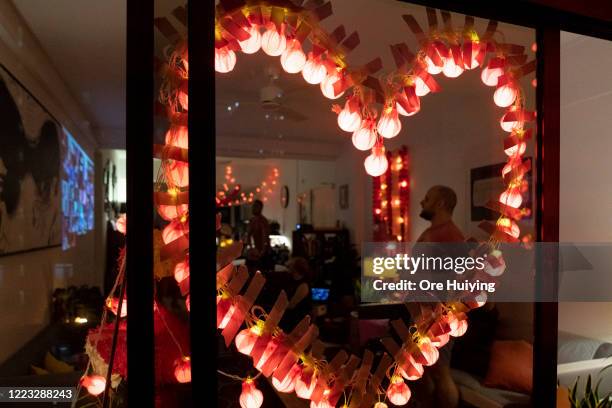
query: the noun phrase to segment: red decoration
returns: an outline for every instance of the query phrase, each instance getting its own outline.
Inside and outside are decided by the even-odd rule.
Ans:
[[[179,383],[186,383],[191,382],[191,363],[189,357],[182,357],[181,359],[177,360],[176,365],[174,372],[174,376]]]
[[[387,390],[387,396],[390,402],[397,406],[401,406],[407,404],[411,396],[410,390],[408,386],[400,376],[393,376],[391,379],[391,383]]]
[[[263,400],[263,395],[261,391],[257,389],[253,380],[252,379],[248,379],[242,383],[242,391],[239,399],[241,408],[258,408],[262,406]]]
[[[81,379],[81,383],[87,390],[91,395],[97,396],[103,392],[105,388],[106,384],[106,379],[99,375],[94,375],[90,376],[85,376]]]

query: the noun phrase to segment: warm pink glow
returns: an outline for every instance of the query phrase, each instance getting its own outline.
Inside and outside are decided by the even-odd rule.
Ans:
[[[256,388],[254,381],[250,379],[248,379],[242,383],[242,391],[239,400],[241,408],[259,408],[263,403],[264,398],[262,392]]]
[[[183,187],[187,187],[189,184],[189,176],[188,163],[174,160],[168,160],[168,162],[164,165],[164,169],[166,174],[166,178],[172,183],[172,186]]]
[[[421,353],[425,359],[424,365],[429,366],[434,365],[437,361],[439,357],[439,352],[437,348],[429,341],[425,341],[419,344],[419,348]]]
[[[296,363],[282,381],[277,380],[275,377],[272,377],[272,383],[276,390],[283,393],[290,393],[294,391],[296,383],[298,377],[302,371],[302,367]]]
[[[428,73],[432,75],[436,75],[442,72],[443,68],[442,66],[438,66],[434,64],[434,62],[430,59],[431,58],[427,56],[423,59],[426,65],[426,69]]]
[[[524,154],[527,146],[525,142],[521,142],[518,144],[510,147],[504,150],[504,152],[507,156],[511,157]]]
[[[174,270],[174,277],[177,282],[180,283],[189,277],[189,265],[187,261],[183,261],[176,264]]]
[[[184,235],[189,233],[189,226],[187,222],[184,223],[180,220],[174,220],[163,229],[162,234],[162,239],[165,245],[177,239]]]
[[[327,74],[327,70],[324,64],[322,64],[319,58],[314,58],[312,52],[308,54],[308,59],[305,64],[302,70],[302,75],[305,80],[309,83],[314,85],[322,82],[325,78]]]
[[[235,310],[235,306],[232,303],[230,299],[225,299],[220,296],[217,296],[217,308],[218,312],[217,316],[218,316],[217,322],[219,330],[225,329],[231,318]]]
[[[177,125],[169,127],[171,128],[166,132],[165,139],[165,144],[186,149],[188,148],[188,130],[186,126],[175,126]]]
[[[481,56],[480,45],[479,43],[474,41],[470,41],[470,44],[464,44],[463,49],[463,54],[462,52],[463,58],[464,68],[470,70],[476,68],[480,65],[480,58],[484,59],[484,56]],[[469,62],[467,59],[467,52],[471,47],[471,58]]]
[[[468,328],[468,324],[467,320],[463,319],[465,320],[457,320],[456,328],[452,331],[449,334],[454,337],[458,337],[463,336],[466,332]]]
[[[398,135],[401,130],[401,123],[398,117],[398,113],[396,109],[392,108],[393,109],[385,109],[380,118],[377,125],[377,130],[380,135],[386,138],[392,138]]]
[[[420,100],[418,96],[415,96],[413,101],[411,103],[407,103],[410,105],[409,110],[410,111],[406,111],[402,105],[398,102],[395,104],[398,114],[404,116],[408,117],[413,115],[420,111]],[[403,98],[407,98],[404,92],[398,97]]]
[[[187,383],[191,382],[191,363],[189,357],[184,357],[177,361],[175,366],[174,375],[176,379],[179,383]]]
[[[171,221],[184,215],[188,212],[188,204],[182,204],[177,206],[173,205],[157,205],[158,212],[163,219],[167,221]]]
[[[185,301],[186,305],[186,309],[187,309],[189,313],[190,311],[190,297],[189,293],[186,297]]]
[[[261,48],[267,55],[272,56],[279,56],[286,50],[287,42],[285,36],[277,31],[276,27],[271,23],[264,33],[261,40]]]
[[[104,391],[106,384],[106,380],[103,376],[97,375],[93,375],[91,376],[86,376],[81,379],[81,383],[87,390],[90,394],[96,396],[100,395]]]
[[[255,367],[257,370],[261,371],[263,367],[272,354],[276,351],[281,342],[281,337],[272,337],[267,343],[263,353],[262,353],[260,358]]]
[[[227,73],[232,71],[236,63],[236,56],[233,50],[231,50],[226,47],[220,48],[215,48],[215,70],[220,73]]]
[[[297,379],[295,385],[295,391],[297,396],[304,399],[309,399],[312,395],[317,383],[318,379],[318,375],[315,373],[311,376],[310,381],[308,385],[302,380],[302,374],[305,372],[303,371]]]
[[[244,329],[238,333],[235,339],[236,348],[243,354],[250,355],[254,345],[261,333],[261,329],[257,326],[253,326],[250,328]]]
[[[261,43],[262,39],[261,34],[257,25],[253,25],[247,30],[251,36],[246,40],[239,42],[242,51],[246,54],[252,54],[257,52],[261,47]]]
[[[499,200],[501,203],[514,208],[519,208],[522,203],[522,196],[520,192],[517,188],[511,188],[501,193]]]
[[[401,376],[410,381],[415,381],[422,377],[424,371],[423,364],[417,363],[411,355],[407,355],[408,362],[404,366],[404,368],[399,368],[399,372]]]
[[[408,386],[400,376],[393,375],[391,382],[387,389],[387,393],[386,394],[390,402],[395,405],[399,406],[407,404],[411,396],[411,392]]]
[[[123,214],[117,219],[116,223],[116,227],[118,231],[125,235],[126,235],[127,231],[127,223],[126,216],[127,215]]]
[[[500,125],[503,130],[507,132],[511,132],[516,129],[522,128],[523,122],[519,121],[506,121],[507,116],[510,112],[514,112],[517,110],[516,106],[511,106],[506,114],[504,114],[500,120]]]
[[[371,154],[365,159],[364,164],[365,169],[368,174],[374,177],[380,176],[386,172],[388,167],[388,162],[386,156],[384,152],[384,148],[378,148],[374,147]]]
[[[289,41],[285,50],[282,54],[281,59],[281,65],[286,72],[291,73],[296,73],[300,72],[303,68],[306,62],[306,57],[302,49],[302,47],[299,41],[295,39]]]
[[[506,84],[497,88],[494,94],[494,101],[497,106],[502,107],[507,107],[513,104],[517,96],[517,92],[516,87],[512,84]]]
[[[420,97],[423,96],[427,95],[430,91],[429,87],[426,84],[423,80],[423,79],[417,76],[414,81],[415,89],[415,94]]]
[[[462,74],[464,70],[463,68],[455,63],[454,58],[450,57],[445,59],[443,70],[443,73],[446,77],[451,78],[455,78]]]
[[[484,84],[488,86],[497,86],[498,81],[499,77],[503,75],[505,71],[500,67],[496,68],[492,68],[484,67],[481,74],[481,79]]]
[[[432,345],[439,349],[440,348],[444,346],[448,343],[450,339],[450,335],[448,334],[442,334],[437,337],[433,339],[432,340]]]
[[[344,91],[338,94],[335,94],[334,85],[337,81],[341,79],[340,73],[334,72],[331,74],[326,76],[324,80],[321,83],[320,87],[323,94],[326,97],[333,100],[338,98],[344,94]]]
[[[315,403],[314,401],[311,401],[310,406],[310,408],[333,408],[335,407],[331,405],[327,399],[324,398],[320,400],[319,403]]]
[[[508,218],[505,217],[498,219],[497,224],[499,230],[517,239],[520,235],[520,229],[516,223],[512,220]]]
[[[376,133],[373,128],[373,123],[370,119],[362,122],[361,126],[358,130],[353,133],[352,140],[353,145],[359,150],[366,151],[371,149],[374,145],[376,141]]]
[[[106,307],[111,310],[114,315],[116,316],[117,315],[119,302],[118,298],[114,297],[112,298],[108,298],[106,301]],[[127,307],[127,301],[125,298],[122,303],[120,318],[126,317],[128,312]]]
[[[350,132],[354,132],[360,128],[362,121],[361,115],[358,110],[351,111],[349,102],[347,101],[343,109],[338,116],[337,121],[339,126],[343,131]]]

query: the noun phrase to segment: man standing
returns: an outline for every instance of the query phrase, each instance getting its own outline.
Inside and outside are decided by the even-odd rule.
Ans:
[[[417,242],[434,242],[438,243],[445,242],[464,242],[465,238],[463,234],[455,224],[452,219],[452,215],[457,202],[457,198],[455,192],[449,187],[439,185],[430,188],[421,203],[422,210],[419,217],[431,222],[431,226],[422,233],[417,240]]]
[[[270,247],[269,234],[270,230],[269,223],[265,216],[262,215],[263,207],[263,203],[260,199],[253,202],[252,211],[253,215],[249,221],[247,233],[247,244],[252,245],[247,254],[247,260],[252,268],[260,269],[266,265],[263,265]]]
[[[465,241],[464,235],[452,220],[452,215],[457,202],[456,193],[449,187],[439,185],[429,188],[424,199],[420,202],[422,210],[419,216],[432,224],[418,237],[417,242],[424,243],[460,243]],[[423,378],[430,395],[430,407],[457,408],[459,400],[459,393],[450,372],[450,366],[451,352],[453,339],[441,349],[438,363],[426,370]]]

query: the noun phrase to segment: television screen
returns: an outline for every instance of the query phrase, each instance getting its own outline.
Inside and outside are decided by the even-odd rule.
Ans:
[[[62,175],[62,211],[63,215],[62,242],[62,249],[72,248],[76,243],[76,236],[85,234],[94,228],[94,171],[93,162],[68,131],[63,127],[63,138],[62,142],[63,152]]]
[[[311,297],[313,301],[325,301],[329,298],[329,294],[330,290],[329,288],[312,288],[311,291]]]

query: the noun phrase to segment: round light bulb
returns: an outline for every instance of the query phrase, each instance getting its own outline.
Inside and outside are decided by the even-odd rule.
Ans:
[[[261,42],[261,47],[266,54],[272,56],[279,56],[285,51],[287,43],[285,36],[277,31],[275,26],[271,25],[265,32],[262,37]]]
[[[376,134],[372,127],[371,121],[370,123],[365,123],[357,130],[353,133],[352,138],[352,142],[355,147],[359,150],[366,151],[371,149],[374,145],[376,141]]]
[[[289,43],[286,48],[281,57],[281,65],[286,72],[291,73],[296,73],[300,72],[303,68],[306,62],[306,57],[302,49],[301,45],[298,40],[293,39]]]
[[[340,75],[336,71],[326,77],[321,83],[320,87],[323,94],[326,97],[333,100],[338,98],[344,94],[344,91],[338,94],[335,94],[334,85],[337,81],[341,79]]]
[[[401,123],[398,117],[397,109],[392,109],[387,112],[383,113],[378,121],[377,130],[380,135],[386,138],[392,138],[398,135],[401,130]]]
[[[443,68],[443,72],[445,76],[451,78],[455,78],[462,74],[464,70],[463,68],[456,64],[453,58],[451,57],[445,59],[444,67]]]
[[[488,86],[497,86],[498,78],[504,74],[504,70],[501,68],[491,68],[485,67],[481,73],[481,79],[484,84]]]
[[[420,97],[423,96],[427,95],[430,91],[429,87],[426,84],[423,80],[423,79],[417,76],[414,81],[415,87],[415,94]]]
[[[248,30],[250,36],[248,39],[239,42],[242,51],[246,54],[253,54],[257,52],[261,47],[261,42],[262,38],[261,34],[259,30],[259,26],[253,25]]]
[[[314,85],[321,83],[325,79],[327,74],[327,70],[324,64],[317,59],[312,56],[312,53],[309,53],[309,56],[302,70],[302,75],[305,80],[309,83]]]
[[[380,176],[386,172],[388,167],[388,163],[384,150],[380,150],[382,151],[373,152],[365,159],[364,164],[365,169],[368,174],[374,177]]]
[[[220,48],[215,48],[215,68],[216,72],[223,73],[227,73],[232,71],[236,63],[236,56],[234,52],[226,47]]]
[[[497,106],[502,107],[507,107],[513,104],[516,99],[517,95],[517,91],[515,87],[511,84],[506,84],[497,88],[494,94],[494,101]]]

